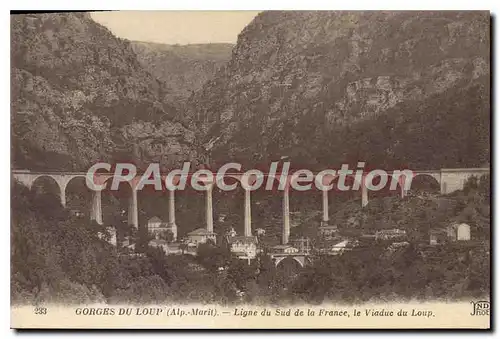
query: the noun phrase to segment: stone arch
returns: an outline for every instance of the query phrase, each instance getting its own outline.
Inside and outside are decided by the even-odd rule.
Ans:
[[[406,191],[404,187],[405,186],[406,178],[403,173],[401,176],[396,176],[392,174],[391,173],[388,177],[388,181],[386,187],[389,192],[390,195],[396,196],[403,197],[406,195]],[[394,190],[391,190],[392,186],[396,186]]]
[[[279,257],[275,258],[275,262],[274,262],[276,267],[278,267],[278,265],[285,259],[284,255],[283,257]]]
[[[303,268],[305,265],[306,257],[304,256],[297,256],[292,258],[294,259],[294,260],[299,263],[299,265]]]
[[[330,204],[336,205],[359,197],[359,192],[361,189],[361,184],[359,190],[352,189],[358,185],[356,179],[354,175],[349,175],[345,177],[344,185],[350,188],[344,191],[339,189],[340,176],[336,175],[333,179],[329,180],[329,184],[333,185],[332,189],[329,192],[329,198]]]
[[[36,179],[37,176],[35,176],[29,173],[13,173],[13,178],[17,181],[25,186],[29,189],[31,189],[34,179]]]
[[[262,186],[258,189],[251,192],[252,220],[252,226],[254,229],[261,228],[265,230],[267,238],[279,244],[282,240],[283,220],[283,201],[284,191],[278,189],[278,184],[276,180],[272,181],[272,189],[268,190],[266,188],[267,180],[273,180],[270,178],[266,178]],[[275,226],[279,224],[279,228]],[[291,196],[294,193],[290,193]]]
[[[32,176],[31,181],[29,188],[36,193],[47,194],[52,194],[57,196],[62,206],[65,207],[66,203],[65,196],[65,187],[63,187],[59,179],[51,175],[42,174],[38,175]]]
[[[404,173],[400,173],[400,175],[393,173],[387,173],[374,176],[372,182],[374,186],[380,185],[381,189],[377,190],[373,190],[367,189],[368,197],[369,195],[368,202],[372,199],[378,198],[393,197],[401,197],[405,195],[403,195],[404,177]]]
[[[101,200],[103,223],[107,225],[120,228],[117,224],[127,224],[128,221],[129,203],[133,193],[133,188],[130,182],[124,181],[119,184],[118,190],[111,190],[112,180],[113,176],[106,176],[102,183],[105,187],[101,192]]]
[[[280,256],[275,259],[275,266],[278,267],[284,260],[289,258],[299,264],[299,266],[303,268],[305,265],[305,258],[302,256]]]
[[[236,231],[238,235],[244,235],[245,191],[242,187],[240,179],[241,176],[233,175],[226,175],[224,178],[224,184],[229,185],[237,184],[234,190],[222,190],[220,187],[219,178],[215,178],[214,185],[212,192],[213,206],[214,231],[220,234],[224,234],[232,228]],[[251,192],[251,204],[254,204],[254,199],[253,192]],[[253,208],[251,208],[252,215],[254,213]]]
[[[310,184],[311,188],[306,190],[297,190],[292,186],[290,187],[289,202],[290,226],[290,235],[292,236],[301,237],[314,236],[314,227],[311,227],[311,223],[319,223],[323,215],[323,191],[317,188],[314,179],[306,184]],[[327,203],[329,203],[328,198],[334,195],[331,190],[326,191],[327,197]],[[305,186],[305,183],[299,183],[299,186]],[[333,177],[332,179],[328,181],[333,181]]]
[[[138,212],[138,221],[144,235],[149,233],[149,229],[150,221],[154,221],[155,217],[161,220],[161,224],[166,224],[168,220],[169,216],[168,193],[166,189],[162,188],[157,190],[155,185],[146,185],[141,189],[136,191]]]
[[[177,225],[186,225],[186,227],[178,227],[178,238],[182,238],[195,229],[200,228],[205,228],[206,224],[206,198],[207,193],[203,191],[198,191],[193,188],[192,187],[190,182],[191,178],[189,176],[184,189],[175,189],[175,199],[176,221]],[[214,220],[214,226],[216,223],[214,218]]]
[[[68,178],[64,188],[65,189],[66,203],[66,207],[77,213],[89,216],[90,208],[92,197],[93,191],[87,186],[86,181],[86,176],[75,175]]]
[[[104,176],[104,180],[102,180],[102,184],[106,186],[105,189],[111,189],[111,184],[112,186],[114,176]],[[133,186],[131,182],[129,181],[120,181],[119,188],[126,184],[127,185],[131,188],[129,189],[133,189]]]
[[[422,191],[436,193],[441,193],[441,179],[440,174],[434,173],[418,173],[413,177],[410,190],[415,192],[416,191]]]

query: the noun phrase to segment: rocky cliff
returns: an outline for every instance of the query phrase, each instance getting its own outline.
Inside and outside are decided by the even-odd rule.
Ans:
[[[129,42],[116,37],[108,30],[95,22],[85,13],[62,13],[56,14],[11,15],[11,88],[12,148],[13,166],[18,168],[66,170],[85,170],[93,162],[105,160],[133,160],[137,163],[144,164],[150,161],[159,161],[167,167],[185,159],[195,158],[194,134],[175,119],[177,113],[173,106],[164,100],[168,88],[141,66]]]
[[[292,162],[319,168],[347,161],[366,160],[372,166],[407,166],[418,168],[481,166],[489,162],[489,45],[489,14],[485,12],[263,12],[240,34],[230,62],[190,100],[190,119],[201,127],[200,138],[213,143],[212,159],[216,162],[234,159],[251,165],[287,156],[291,157]]]
[[[208,148],[213,162],[241,161],[249,166],[289,156],[294,164],[318,169],[344,162],[368,161],[368,166],[427,168],[482,166],[489,163],[490,117],[489,14],[484,12],[263,12],[241,32],[227,64],[230,46],[166,46],[129,42],[116,37],[84,13],[16,15],[11,17],[12,37],[12,153],[14,166],[20,168],[81,169],[98,160],[133,160],[141,164],[157,160],[166,166],[177,166],[181,160],[202,160]]]
[[[131,41],[132,48],[137,55],[140,64],[152,74],[166,84],[168,90],[166,92],[166,100],[175,104],[182,105],[188,97],[203,86],[206,82],[212,78],[216,71],[230,59],[233,46],[232,44],[219,43],[207,44],[173,45],[145,42]]]

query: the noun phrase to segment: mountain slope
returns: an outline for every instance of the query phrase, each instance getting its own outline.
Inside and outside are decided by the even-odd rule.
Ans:
[[[480,166],[489,161],[489,14],[485,12],[263,12],[240,34],[230,62],[191,99],[189,118],[201,128],[200,136],[206,143],[220,136],[213,148],[212,157],[216,161],[238,160],[250,165],[279,158],[284,155],[291,156],[292,162],[319,168],[335,165],[344,161],[370,160],[368,165],[374,166],[426,168]],[[466,132],[470,122],[474,123],[474,132]],[[437,104],[440,109],[432,111]]]
[[[94,22],[87,13],[60,13],[56,14],[11,15],[11,71],[12,158],[14,167],[34,169],[83,170],[96,161],[132,160],[141,165],[149,161],[161,161],[163,165],[170,165],[193,155],[193,134],[175,120],[176,113],[174,107],[163,101],[166,86],[142,68],[128,42],[115,37],[110,31]]]
[[[141,65],[156,77],[165,83],[168,88],[166,95],[166,99],[170,102],[183,102],[194,92],[203,86],[206,82],[212,78],[216,71],[230,59],[233,46],[232,44],[219,43],[207,44],[173,45],[162,44],[146,42],[132,41],[131,44],[132,48],[136,54]]]

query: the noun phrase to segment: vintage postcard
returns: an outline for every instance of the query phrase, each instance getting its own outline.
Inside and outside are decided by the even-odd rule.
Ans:
[[[490,179],[490,12],[482,11],[108,11],[91,12],[11,14],[11,322],[12,328],[121,328],[162,329],[295,328],[365,329],[419,328],[490,329],[491,230]]]

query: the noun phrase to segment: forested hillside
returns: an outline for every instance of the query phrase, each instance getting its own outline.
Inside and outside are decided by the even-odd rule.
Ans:
[[[216,163],[237,160],[247,164],[267,162],[286,155],[296,164],[318,169],[344,162],[368,161],[368,166],[427,168],[483,166],[489,164],[489,15],[483,12],[263,12],[241,32],[228,64],[230,45],[167,46],[125,41],[116,37],[85,14],[12,15],[12,149],[14,166],[24,168],[82,169],[97,160],[128,158],[140,164],[157,160],[166,166],[177,165],[184,159],[203,161],[200,146],[215,140],[210,158]]]
[[[207,81],[212,79],[217,70],[229,61],[233,45],[221,43],[181,45],[171,45],[147,42],[131,41],[132,48],[136,54],[141,65],[157,78],[164,82],[167,88],[165,95],[167,101],[181,107],[190,96],[204,85]]]
[[[286,305],[290,303],[313,304],[324,302],[349,303],[353,302],[405,300],[455,300],[488,297],[490,289],[490,251],[488,239],[479,246],[465,247],[452,245],[422,248],[414,244],[394,250],[385,245],[360,246],[339,257],[319,257],[292,279],[281,269],[277,269],[266,254],[248,265],[246,261],[237,259],[224,248],[206,244],[199,246],[197,258],[190,255],[172,255],[167,257],[160,249],[148,248],[142,256],[128,256],[106,242],[107,231],[104,227],[70,215],[59,203],[58,197],[49,194],[38,196],[21,185],[15,184],[12,191],[11,266],[11,294],[13,304],[45,305],[54,303],[75,304],[89,304],[97,302],[136,304],[189,303],[215,303],[224,305],[230,303]],[[458,192],[457,201],[476,201],[472,208],[484,207],[485,199],[484,187],[470,187],[466,192]],[[421,223],[428,224],[443,214],[431,206],[422,209]],[[387,217],[398,215],[398,211],[394,210],[389,213],[368,213],[370,216]],[[245,291],[244,297],[238,296],[238,291]],[[218,267],[227,267],[223,272]]]
[[[59,13],[55,14],[11,15],[11,80],[12,158],[14,167],[32,169],[85,170],[95,161],[125,159],[134,161],[139,164],[157,160],[166,166],[186,159],[195,158],[194,134],[175,120],[177,113],[173,105],[165,101],[166,86],[141,66],[129,42],[116,37],[107,29],[93,21],[88,13]]]
[[[11,15],[11,98],[12,168],[85,171],[96,161],[131,161],[144,168],[151,162],[161,162],[162,169],[179,168],[184,160],[192,160],[191,170],[208,161],[212,167],[236,160],[248,168],[260,167],[278,159],[290,160],[293,168],[323,169],[365,161],[367,170],[378,166],[390,170],[407,167],[411,170],[490,166],[490,16],[484,12],[314,12],[273,11],[260,13],[239,35],[237,44],[168,46],[119,39],[84,13]],[[276,268],[264,251],[251,265],[234,257],[227,248],[208,243],[198,247],[199,256],[181,255],[165,256],[162,251],[144,246],[149,238],[131,238],[139,253],[109,245],[107,228],[127,225],[128,193],[121,189],[112,200],[105,191],[102,202],[104,226],[73,215],[70,208],[64,209],[48,187],[31,190],[12,180],[11,269],[13,303],[164,303],[286,303],[355,302],[403,299],[437,300],[488,296],[490,289],[490,183],[487,177],[477,181],[471,179],[463,190],[449,195],[415,193],[403,198],[370,194],[370,203],[362,209],[359,191],[330,199],[330,221],[346,239],[388,228],[406,229],[409,243],[395,249],[383,244],[359,246],[339,257],[316,255],[312,263],[291,278]],[[290,192],[291,237],[310,237],[313,247],[321,243],[317,232],[321,221],[321,193]],[[260,190],[252,193],[252,230],[262,228],[267,232],[261,245],[276,244],[281,240],[283,197],[281,192]],[[227,192],[213,191],[214,231],[221,236],[231,228],[243,232],[243,189]],[[176,219],[180,237],[206,224],[206,192],[176,192]],[[168,220],[167,194],[145,190],[138,193],[139,234],[144,235],[148,221],[153,215]],[[429,232],[456,222],[470,224],[472,241],[429,247]],[[74,187],[68,197],[81,195],[83,213],[90,201]]]
[[[240,34],[230,62],[191,99],[189,118],[204,131],[198,135],[207,142],[218,137],[213,149],[213,161],[227,161],[231,158],[247,163],[265,162],[288,155],[294,163],[322,169],[346,161],[354,163],[366,159],[370,166],[426,168],[481,166],[489,162],[489,67],[489,14],[485,12],[262,12]]]

